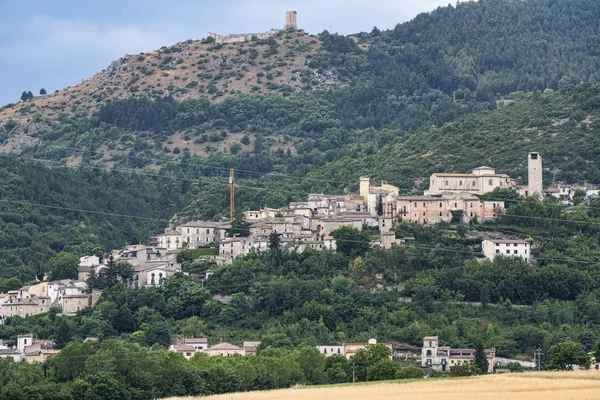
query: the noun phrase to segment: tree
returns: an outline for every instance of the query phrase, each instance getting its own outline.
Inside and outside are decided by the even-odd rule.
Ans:
[[[48,261],[50,269],[51,275],[51,280],[70,279],[76,279],[78,274],[78,270],[79,258],[73,254],[66,252],[61,252]]]
[[[42,96],[47,94],[47,93],[46,89],[42,88],[41,87],[39,94],[42,95]]]
[[[464,362],[453,365],[449,367],[450,376],[455,377],[460,377],[471,376],[480,374],[480,371],[473,361]]]
[[[57,347],[57,348],[61,349],[67,345],[72,339],[73,335],[73,328],[70,323],[66,318],[60,318],[56,326],[55,335],[54,341]]]
[[[87,283],[93,288],[104,289],[110,288],[120,282],[125,283],[133,277],[134,271],[132,264],[124,261],[115,262],[112,256],[108,260],[107,266],[101,270],[98,276],[91,276]]]
[[[482,341],[478,341],[475,347],[475,357],[474,361],[481,374],[487,374],[489,369],[489,364],[487,356],[485,352],[485,349]]]
[[[550,370],[572,370],[575,365],[584,367],[588,367],[590,362],[590,356],[586,354],[581,344],[573,341],[567,341],[556,344],[549,349],[550,361],[546,367]]]
[[[398,379],[419,379],[424,378],[425,374],[425,373],[422,368],[420,368],[416,366],[410,366],[403,368],[399,369],[396,375],[397,380]]]
[[[523,372],[523,366],[518,362],[512,362],[507,365],[507,367],[510,372]]]
[[[246,133],[241,139],[241,143],[244,145],[250,145],[250,139],[248,135]]]
[[[337,251],[351,257],[364,256],[371,247],[370,244],[370,239],[366,232],[358,230],[352,227],[347,226],[343,226],[330,233],[336,240]]]
[[[373,381],[390,380],[395,379],[400,369],[397,363],[389,359],[383,359],[368,367],[367,370],[367,381]]]
[[[377,199],[376,212],[378,216],[382,216],[383,214],[383,200],[381,195],[377,197]]]
[[[28,100],[30,100],[34,98],[34,96],[32,92],[30,91],[28,91],[27,94]]]
[[[582,203],[585,199],[586,195],[587,195],[585,191],[581,189],[576,189],[573,196],[573,201],[575,205],[578,205]]]
[[[249,231],[250,224],[246,222],[245,218],[242,212],[235,215],[231,228],[227,230],[227,234],[229,237],[233,237],[237,236],[242,237],[246,237],[250,236],[250,229]]]
[[[269,249],[272,251],[278,251],[280,250],[281,238],[281,234],[280,234],[276,232],[272,232],[269,236]]]

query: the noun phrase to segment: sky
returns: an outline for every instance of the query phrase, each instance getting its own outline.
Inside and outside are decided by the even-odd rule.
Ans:
[[[398,23],[410,20],[418,14],[449,4],[448,0],[215,0],[0,0],[0,105],[18,101],[22,91],[29,90],[37,95],[42,87],[49,92],[76,84],[104,69],[113,61],[125,55],[149,51],[189,39],[202,39],[209,31],[221,34],[262,32],[272,28],[283,28],[286,9],[298,11],[298,27],[314,34],[327,30],[344,34],[369,31],[375,26],[381,29],[391,29]]]

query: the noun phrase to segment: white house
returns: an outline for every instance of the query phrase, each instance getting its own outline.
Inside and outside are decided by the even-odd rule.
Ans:
[[[193,357],[196,352],[196,349],[191,345],[172,345],[169,347],[169,351],[174,352],[180,353],[181,354],[187,359],[189,359]]]
[[[424,338],[422,350],[421,365],[438,371],[446,371],[449,369],[450,347],[446,346],[439,346],[438,336],[428,336]]]
[[[482,242],[482,250],[486,258],[492,260],[499,256],[512,257],[519,257],[528,262],[530,262],[531,252],[531,244],[523,240],[497,239],[487,239]]]

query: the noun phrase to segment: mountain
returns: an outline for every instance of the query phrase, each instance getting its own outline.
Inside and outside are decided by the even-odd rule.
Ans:
[[[135,167],[158,167],[166,161],[189,157],[212,158],[211,163],[235,166],[229,154],[266,154],[271,161],[251,167],[257,172],[290,171],[304,172],[340,157],[371,152],[395,138],[434,124],[439,125],[472,113],[495,108],[495,101],[513,92],[555,90],[600,80],[600,29],[593,18],[600,13],[600,4],[593,0],[498,0],[460,3],[417,16],[414,20],[383,31],[376,29],[347,37],[326,32],[314,37],[303,32],[283,32],[269,39],[223,45],[190,41],[149,53],[129,56],[112,64],[103,72],[73,88],[5,108],[0,113],[2,149],[75,164],[88,160],[110,166],[123,163],[123,156],[139,157],[125,161]]]

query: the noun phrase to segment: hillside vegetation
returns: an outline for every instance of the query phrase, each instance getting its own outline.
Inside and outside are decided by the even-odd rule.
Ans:
[[[488,165],[496,168],[498,172],[508,174],[524,184],[527,179],[527,152],[536,151],[543,155],[545,184],[550,185],[557,182],[600,184],[599,146],[600,134],[600,84],[591,86],[583,85],[575,89],[556,92],[548,90],[540,94],[514,93],[498,110],[472,115],[438,127],[433,127],[395,140],[371,155],[356,158],[346,157],[331,163],[315,172],[313,176],[340,182],[358,182],[359,175],[369,175],[398,184],[406,191],[417,189],[422,190],[428,187],[430,174],[437,172],[453,172],[466,173],[479,166]]]
[[[444,124],[467,114],[495,108],[495,100],[514,91],[536,91],[564,89],[580,84],[598,81],[599,59],[598,27],[593,16],[600,14],[600,5],[594,0],[555,1],[548,0],[469,2],[441,8],[384,32],[378,29],[349,37],[323,32],[318,37],[299,32],[288,32],[267,40],[221,46],[195,41],[185,42],[147,54],[126,57],[82,85],[45,97],[7,107],[0,114],[4,151],[22,151],[33,148],[36,155],[79,163],[87,158],[113,166],[113,158],[125,155],[148,158],[134,166],[156,165],[153,160],[214,156],[227,159],[226,155],[265,151],[277,161],[271,165],[261,165],[261,170],[272,171],[280,164],[295,171],[277,152],[301,155],[302,164],[319,165],[346,155],[369,154],[396,137],[406,135],[426,126]],[[154,112],[151,124],[139,120],[151,110],[166,107],[166,112]],[[83,153],[71,149],[82,148],[95,153]],[[52,145],[64,146],[70,149],[47,148]],[[253,145],[257,142],[263,146],[257,151]]]

